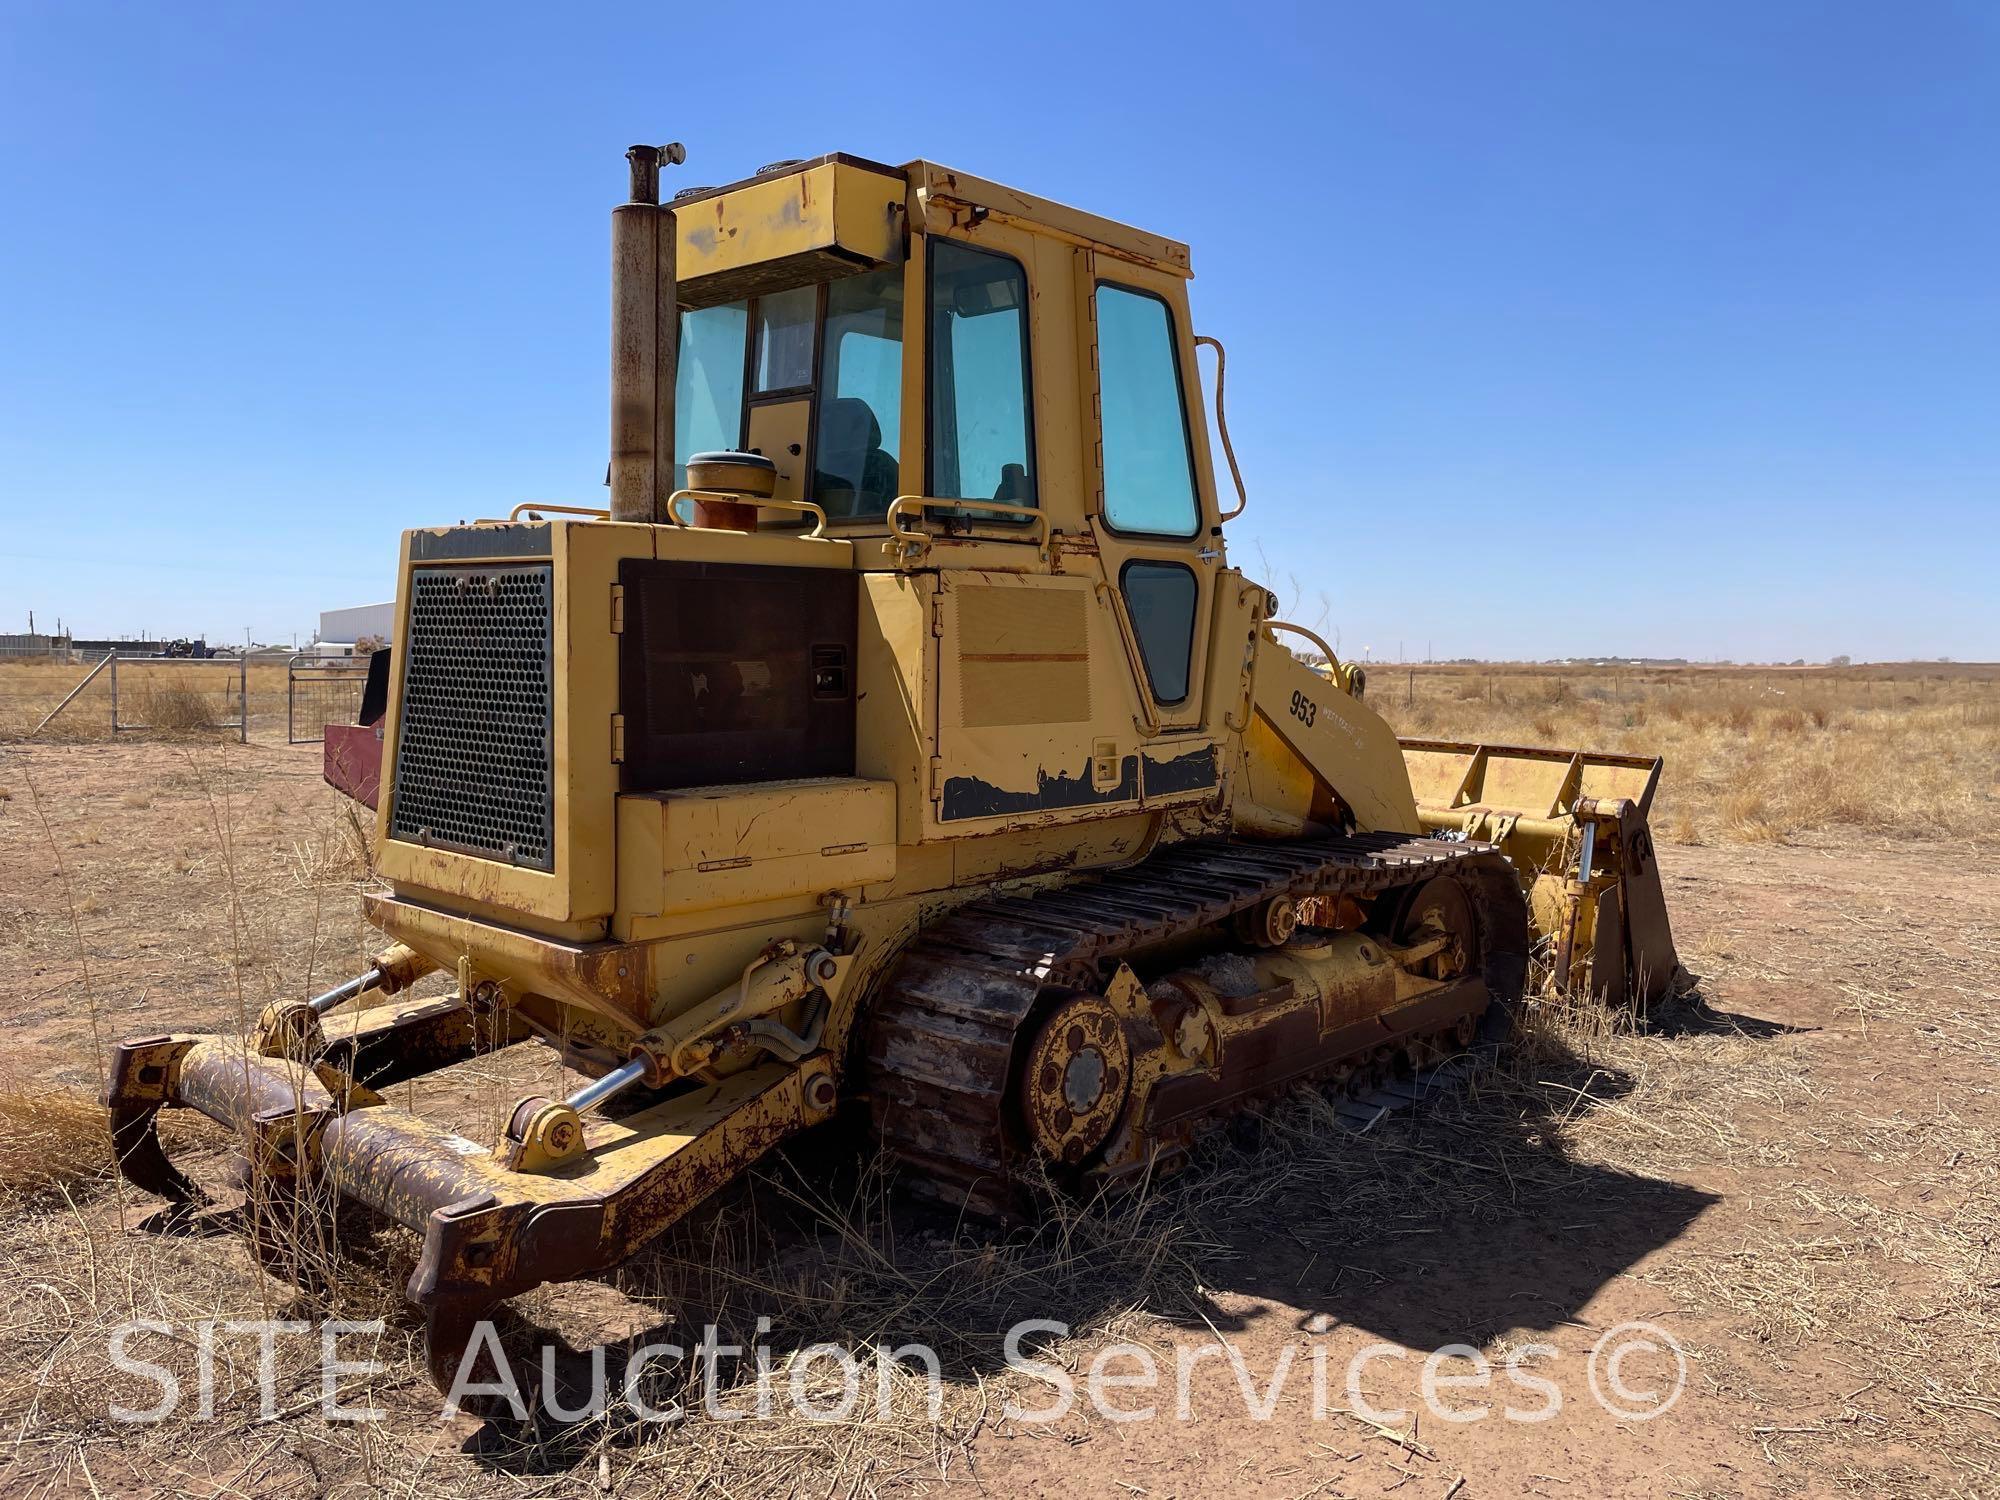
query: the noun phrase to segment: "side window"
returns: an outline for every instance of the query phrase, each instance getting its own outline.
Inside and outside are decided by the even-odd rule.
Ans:
[[[1036,499],[1029,402],[1029,368],[1026,273],[1014,259],[949,240],[932,239],[929,254],[929,473],[925,493],[938,499],[993,500],[1013,505],[1034,506]]]
[[[1155,699],[1164,704],[1180,703],[1188,694],[1198,590],[1197,579],[1190,567],[1177,563],[1135,559],[1126,563],[1120,574],[1120,582]]]
[[[682,312],[676,375],[675,489],[686,487],[686,458],[697,452],[737,449],[741,443],[748,305],[739,302]]]
[[[757,394],[808,387],[811,383],[813,344],[817,314],[818,288],[810,285],[758,298],[757,309],[756,390]]]
[[[810,495],[835,520],[880,516],[900,493],[898,461],[901,387],[903,290],[900,265],[836,280],[828,285],[818,388],[819,404]]]
[[[1099,350],[1105,509],[1107,523],[1116,531],[1179,538],[1195,536],[1199,521],[1190,444],[1168,305],[1155,296],[1100,283],[1095,292]]]

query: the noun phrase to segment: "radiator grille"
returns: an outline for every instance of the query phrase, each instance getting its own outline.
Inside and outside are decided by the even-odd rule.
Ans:
[[[389,831],[392,838],[545,870],[552,870],[552,570],[550,566],[414,568],[405,638],[397,643],[403,674]]]

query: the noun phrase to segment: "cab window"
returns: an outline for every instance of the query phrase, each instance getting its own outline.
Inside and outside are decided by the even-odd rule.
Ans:
[[[812,461],[803,490],[836,521],[880,517],[899,492],[902,341],[902,267],[890,268],[682,313],[676,379],[675,488],[685,488],[688,455],[711,450],[739,450],[748,439],[750,409],[812,402]]]
[[[836,521],[880,516],[900,493],[898,459],[901,409],[902,267],[892,266],[828,284],[818,386],[819,402],[810,496]]]
[[[757,307],[756,393],[760,394],[805,389],[811,386],[813,343],[818,307],[818,287],[810,285],[758,298]]]
[[[676,378],[675,489],[686,488],[686,461],[692,453],[738,449],[742,440],[746,334],[748,325],[748,303],[738,302],[682,312]]]
[[[1160,297],[1101,282],[1096,290],[1099,355],[1105,518],[1119,532],[1177,538],[1195,536],[1199,520],[1190,443],[1170,312]]]
[[[949,240],[933,239],[929,250],[929,423],[927,496],[943,499],[992,500],[1023,507],[1036,505],[1030,412],[1026,274],[1014,259]]]
[[[1121,571],[1121,584],[1154,697],[1162,705],[1180,704],[1188,696],[1199,588],[1193,569],[1178,563],[1137,559],[1127,562]]]

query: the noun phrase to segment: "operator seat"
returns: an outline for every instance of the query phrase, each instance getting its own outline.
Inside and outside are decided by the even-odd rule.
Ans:
[[[896,460],[880,447],[881,429],[875,413],[865,400],[855,397],[834,397],[823,404],[815,456],[814,499],[834,519],[882,513],[899,493],[899,468]]]
[[[1000,480],[991,499],[1001,503],[1020,505],[1033,505],[1033,496],[1024,464],[1016,463],[1003,463]]]

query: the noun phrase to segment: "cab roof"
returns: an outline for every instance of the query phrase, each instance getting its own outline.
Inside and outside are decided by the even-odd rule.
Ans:
[[[912,215],[921,214],[926,228],[937,229],[989,216],[1027,226],[1180,276],[1191,276],[1191,256],[1187,244],[920,158],[898,167],[846,153],[829,153],[818,157],[777,162],[746,178],[725,185],[685,189],[673,195],[671,206],[677,209],[832,164],[901,180],[907,187]]]

